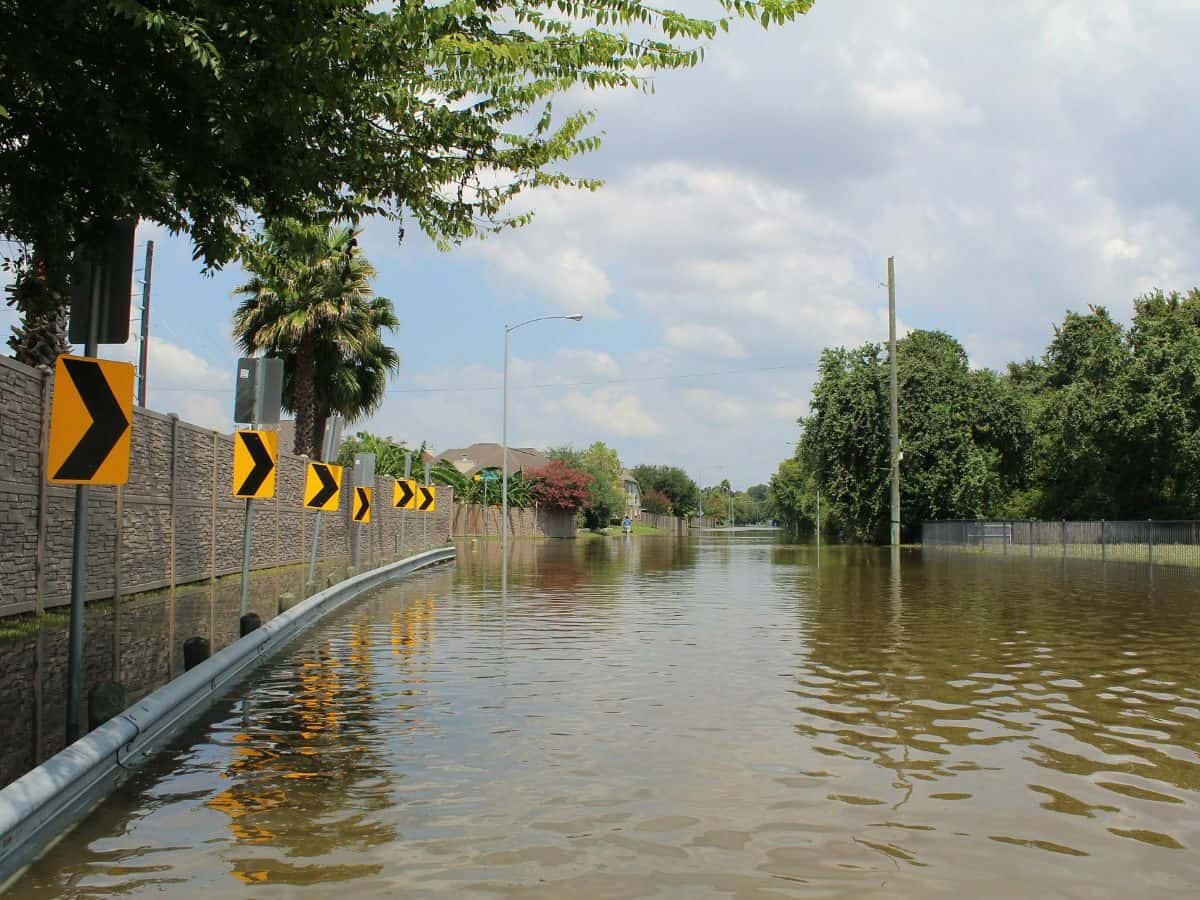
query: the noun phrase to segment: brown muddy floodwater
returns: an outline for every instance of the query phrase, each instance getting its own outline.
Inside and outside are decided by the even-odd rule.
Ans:
[[[458,564],[379,591],[323,625],[261,671],[115,795],[13,887],[13,896],[488,897],[604,898],[665,897],[1200,897],[1200,597],[1195,570],[907,552],[896,570],[883,550],[781,545],[770,532],[694,536],[516,544],[507,591],[502,590],[497,545],[462,544]]]

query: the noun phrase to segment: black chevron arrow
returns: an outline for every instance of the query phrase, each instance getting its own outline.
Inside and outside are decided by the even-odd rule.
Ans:
[[[363,521],[370,509],[371,504],[369,495],[366,489],[359,487],[356,491],[358,502],[358,508],[355,513],[354,517],[355,521]]]
[[[63,359],[66,369],[92,419],[92,423],[55,474],[56,479],[85,481],[92,478],[129,427],[129,422],[111,389],[98,362],[78,359]]]
[[[410,482],[402,480],[397,482],[397,488],[399,493],[394,504],[396,508],[403,508],[407,506],[414,496],[414,491]]]
[[[420,499],[418,503],[418,508],[421,512],[427,510],[434,500],[434,491],[427,487],[419,487]]]
[[[316,508],[323,507],[340,489],[328,466],[315,464],[313,468],[322,485],[319,491],[311,497],[306,505]]]
[[[252,432],[238,432],[240,437],[254,461],[254,468],[250,471],[237,492],[237,496],[254,496],[266,479],[274,469],[275,463],[260,436]]]

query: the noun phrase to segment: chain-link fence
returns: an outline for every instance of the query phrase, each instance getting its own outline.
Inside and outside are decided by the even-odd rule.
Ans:
[[[926,522],[922,526],[922,546],[931,549],[962,550],[1034,557],[1062,556],[1112,561],[1140,562],[1149,564],[1200,565],[1200,520],[1086,521],[1044,521],[1028,520],[954,520]]]

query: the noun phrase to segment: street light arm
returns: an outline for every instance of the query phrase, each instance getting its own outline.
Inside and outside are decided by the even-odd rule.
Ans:
[[[519,323],[515,325],[505,325],[505,329],[506,333],[514,331],[529,324],[541,321],[555,319],[567,319],[575,321],[581,321],[583,317],[582,314],[573,314],[571,315],[552,315],[536,317]]]

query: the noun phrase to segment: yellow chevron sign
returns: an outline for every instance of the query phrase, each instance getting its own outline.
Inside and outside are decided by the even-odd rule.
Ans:
[[[370,523],[371,517],[372,488],[368,487],[355,487],[354,492],[354,502],[352,508],[353,517],[354,521],[362,523]]]
[[[416,508],[418,486],[414,480],[399,479],[395,482],[393,500],[393,504],[395,508],[410,510]]]
[[[268,499],[275,497],[277,476],[276,465],[278,454],[278,433],[271,431],[240,430],[235,433],[233,477],[233,493],[235,497],[251,499]]]
[[[343,470],[341,466],[320,462],[309,462],[304,493],[304,506],[310,509],[332,512],[339,508],[340,492]]]

